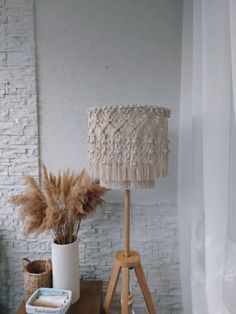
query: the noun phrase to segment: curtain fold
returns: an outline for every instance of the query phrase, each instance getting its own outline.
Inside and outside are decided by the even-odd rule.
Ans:
[[[231,0],[187,0],[184,1],[183,24],[182,72],[181,89],[179,149],[178,182],[179,249],[180,253],[181,277],[184,314],[236,314],[236,279],[236,227],[235,198],[236,176],[235,113],[236,77],[236,52],[236,0]]]
[[[178,217],[179,233],[180,271],[182,291],[184,314],[191,314],[192,305],[191,276],[191,242],[188,240],[191,239],[191,206],[190,208],[192,191],[192,140],[192,112],[190,104],[192,99],[192,62],[193,52],[192,45],[187,45],[187,43],[191,43],[193,27],[192,26],[192,19],[193,5],[191,1],[186,1],[183,8],[183,26],[182,40],[184,44],[182,47],[182,60],[187,61],[182,63],[181,92],[180,118],[179,123],[179,137],[178,176]],[[184,169],[187,171],[182,171]]]
[[[235,114],[236,110],[236,1],[234,0],[229,0],[229,4],[230,22],[230,35],[231,49],[231,53],[232,73],[232,82],[233,95],[234,111]]]

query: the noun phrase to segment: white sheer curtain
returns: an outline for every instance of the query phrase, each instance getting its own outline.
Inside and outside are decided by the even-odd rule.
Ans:
[[[182,287],[184,314],[236,314],[236,137],[235,118],[236,88],[236,0],[184,0],[183,23],[182,78],[181,87],[179,150],[178,214],[179,218],[179,243]]]

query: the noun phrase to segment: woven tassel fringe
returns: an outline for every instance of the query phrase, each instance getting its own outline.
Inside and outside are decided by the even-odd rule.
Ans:
[[[88,165],[88,172],[91,177],[100,179],[100,184],[105,187],[115,189],[121,189],[119,188],[127,189],[152,188],[155,184],[155,179],[162,177],[167,175],[168,169],[168,158],[167,154],[163,155],[161,164],[144,164],[137,166],[135,164],[127,165],[121,164],[117,162],[111,163],[105,163],[89,162]],[[132,177],[132,180],[128,179]]]

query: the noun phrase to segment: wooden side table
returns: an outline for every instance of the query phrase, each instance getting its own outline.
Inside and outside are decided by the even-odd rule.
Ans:
[[[101,310],[102,292],[102,281],[81,280],[80,284],[80,297],[79,301],[72,305],[71,306],[67,312],[67,314],[79,314],[77,313],[86,314],[100,314]],[[23,301],[20,307],[17,311],[16,314],[26,314],[25,308],[25,304]]]

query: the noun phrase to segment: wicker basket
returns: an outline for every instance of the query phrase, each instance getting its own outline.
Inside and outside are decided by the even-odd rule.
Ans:
[[[27,258],[23,258],[22,260],[22,264],[24,273],[24,297],[25,303],[33,293],[35,291],[39,288],[44,287],[50,288],[52,284],[52,267],[51,260],[37,260],[31,261]]]

